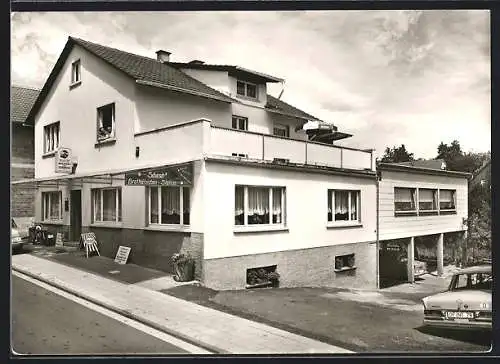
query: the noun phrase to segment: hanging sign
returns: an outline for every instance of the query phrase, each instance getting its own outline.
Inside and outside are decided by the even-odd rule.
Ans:
[[[192,185],[192,164],[179,166],[136,172],[125,173],[125,185],[148,186],[175,186]]]
[[[55,172],[58,173],[71,173],[73,168],[72,155],[71,149],[63,147],[61,147],[56,151],[55,158]]]
[[[130,253],[131,249],[130,247],[121,246],[120,245],[118,250],[114,261],[117,263],[122,264],[126,264]]]

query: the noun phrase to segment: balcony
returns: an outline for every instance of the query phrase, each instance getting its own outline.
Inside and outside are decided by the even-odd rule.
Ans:
[[[361,150],[308,141],[280,137],[272,135],[237,130],[213,126],[209,120],[200,119],[153,130],[135,133],[136,145],[140,147],[140,163],[177,162],[184,160],[193,160],[205,157],[239,157],[243,159],[266,161],[270,162],[280,160],[296,164],[359,170],[374,170],[374,159],[371,151]]]
[[[258,160],[271,161],[276,159],[285,160],[291,163],[350,169],[361,170],[374,170],[372,152],[308,141],[286,138],[270,135],[211,126],[210,131],[210,142],[208,151],[211,156],[240,156]]]

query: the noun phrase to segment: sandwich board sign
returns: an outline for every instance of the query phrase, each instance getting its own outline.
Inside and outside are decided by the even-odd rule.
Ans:
[[[130,247],[123,246],[119,246],[119,248],[118,250],[114,261],[119,264],[126,264],[130,253],[131,249]]]
[[[70,174],[72,171],[73,164],[72,159],[72,152],[70,148],[61,147],[56,151],[55,160],[55,172],[58,173],[66,173]]]
[[[56,236],[55,246],[59,247],[63,247],[64,243],[63,245],[63,240],[62,233],[57,233]]]

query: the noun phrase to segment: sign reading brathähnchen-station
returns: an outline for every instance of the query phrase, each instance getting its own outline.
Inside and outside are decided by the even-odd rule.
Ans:
[[[158,169],[136,172],[125,173],[125,185],[148,186],[175,186],[192,185],[192,165],[184,165],[182,166],[169,167]]]

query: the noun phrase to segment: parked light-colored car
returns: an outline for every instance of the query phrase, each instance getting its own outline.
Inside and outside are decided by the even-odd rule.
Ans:
[[[14,220],[15,219],[11,219],[11,246],[12,250],[22,250],[25,241],[22,237]]]
[[[463,269],[453,275],[449,287],[447,291],[423,298],[424,314],[424,325],[440,327],[474,329],[492,329],[492,283],[493,279],[491,269],[491,265],[484,265],[482,266],[476,266]]]

